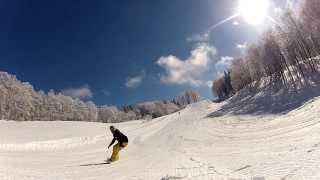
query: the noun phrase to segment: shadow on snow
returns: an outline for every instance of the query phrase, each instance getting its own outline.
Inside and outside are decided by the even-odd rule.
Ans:
[[[107,162],[102,162],[104,163],[97,163],[87,164],[83,164],[79,166],[97,166],[111,164]]]

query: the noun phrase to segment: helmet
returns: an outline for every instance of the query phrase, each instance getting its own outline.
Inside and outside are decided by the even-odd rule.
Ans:
[[[111,130],[112,132],[116,130],[117,129],[113,126],[108,127],[110,128],[110,132]]]

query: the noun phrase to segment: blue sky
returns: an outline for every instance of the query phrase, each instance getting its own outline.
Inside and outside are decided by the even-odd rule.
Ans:
[[[26,1],[20,0],[1,0],[0,5],[0,70],[15,74],[20,80],[29,82],[38,90],[48,91],[52,89],[73,96],[89,99],[100,105],[105,104],[122,105],[151,100],[170,99],[180,92],[186,90],[198,90],[204,98],[213,98],[207,82],[217,77],[233,58],[240,55],[247,44],[254,41],[268,23],[258,26],[249,25],[240,16],[218,27],[210,29],[213,25],[235,13],[237,8],[237,1],[233,0],[163,0],[159,1],[141,0],[120,0],[116,1],[96,0],[89,1],[85,0],[52,1],[34,0]],[[282,7],[286,0],[273,2],[273,8]]]

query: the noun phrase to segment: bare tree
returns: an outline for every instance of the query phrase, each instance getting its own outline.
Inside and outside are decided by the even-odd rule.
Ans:
[[[319,72],[320,46],[320,2],[317,0],[304,0],[302,4],[300,12],[298,14],[294,14],[291,9],[287,9],[283,14],[279,15],[276,24],[265,32],[254,44],[250,45],[246,52],[241,57],[234,60],[230,67],[231,77],[231,83],[234,90],[236,92],[247,86],[251,86],[255,82],[259,82],[262,78],[267,77],[271,80],[270,83],[280,81],[286,86],[290,88],[292,84],[295,90],[297,81],[301,85],[308,85],[308,78],[313,74]],[[213,82],[213,93],[220,98],[227,96],[226,85],[222,77]]]

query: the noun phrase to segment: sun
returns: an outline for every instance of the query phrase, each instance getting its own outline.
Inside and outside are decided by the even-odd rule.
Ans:
[[[257,25],[262,24],[268,15],[268,11],[270,6],[270,2],[267,0],[239,0],[238,14],[243,17],[246,22],[253,25]]]

